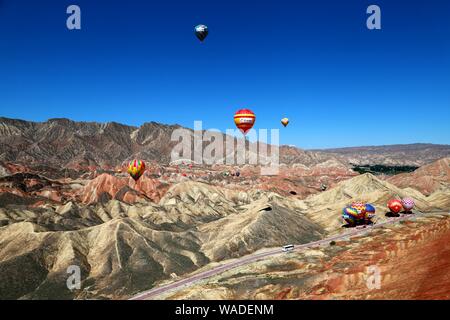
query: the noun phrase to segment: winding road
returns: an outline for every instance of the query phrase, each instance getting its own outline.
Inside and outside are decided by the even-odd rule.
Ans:
[[[193,275],[187,278],[145,291],[131,298],[130,300],[148,300],[172,290],[179,289],[185,286],[191,285],[197,282],[211,277],[240,266],[246,265],[265,258],[281,254],[286,254],[281,247],[262,252],[244,256],[233,261]],[[337,240],[344,239],[352,236],[361,235],[369,232],[373,229],[382,227],[386,225],[397,223],[403,220],[413,219],[424,214],[422,213],[417,213],[413,215],[402,215],[374,225],[362,227],[358,227],[344,233],[316,241],[298,245],[295,245],[293,250],[289,251],[301,251],[316,246],[329,243],[332,241]]]

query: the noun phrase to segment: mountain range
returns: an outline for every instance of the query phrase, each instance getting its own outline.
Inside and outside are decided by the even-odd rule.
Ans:
[[[5,162],[25,163],[29,165],[49,165],[58,167],[75,168],[111,167],[122,165],[125,161],[135,158],[166,164],[170,162],[172,149],[179,141],[170,141],[173,130],[182,128],[177,125],[165,125],[153,122],[145,123],[139,127],[130,126],[117,123],[76,122],[68,119],[50,119],[44,122],[34,122],[4,118],[0,118],[0,161]],[[369,164],[408,165],[421,166],[442,158],[450,156],[450,145],[415,144],[407,145],[349,148],[322,150],[304,150],[290,146],[280,146],[280,162],[286,164],[300,164],[308,166],[319,164],[329,160],[337,161],[347,165],[354,164]]]
[[[433,230],[446,233],[449,219],[438,214],[450,211],[450,146],[424,144],[325,150],[304,150],[290,146],[280,146],[280,174],[273,176],[262,176],[257,166],[247,165],[235,166],[170,164],[170,153],[176,142],[171,141],[171,132],[181,126],[169,126],[152,122],[136,127],[114,123],[76,122],[66,119],[51,119],[42,123],[0,118],[0,299],[123,299],[173,279],[178,279],[202,269],[264,249],[292,243],[306,243],[343,232],[341,213],[343,207],[354,201],[371,202],[377,210],[375,222],[387,221],[386,202],[391,198],[413,197],[416,204],[415,211],[429,213],[433,228],[418,224],[423,238],[435,241],[421,245],[422,255],[414,253],[415,261],[422,264],[417,270],[443,266],[439,264],[429,265],[423,257],[437,258],[427,252],[442,241]],[[351,257],[343,255],[336,258],[333,252],[317,253],[323,257],[321,261],[303,257],[299,265],[289,259],[270,262],[278,272],[286,271],[285,279],[273,282],[265,267],[248,269],[249,275],[267,279],[247,286],[262,294],[253,297],[241,290],[252,281],[236,273],[237,282],[230,284],[228,279],[222,280],[229,289],[206,287],[172,296],[178,298],[200,297],[203,289],[219,298],[222,291],[232,298],[282,297],[287,298],[310,297],[303,291],[289,291],[282,283],[302,283],[296,277],[300,269],[309,274],[315,286],[331,286],[320,279],[326,259],[336,259],[335,267],[345,265]],[[420,167],[414,171],[391,176],[385,175],[360,174],[352,169],[354,164],[414,165]],[[135,157],[147,162],[147,170],[137,182],[127,176],[125,162]],[[414,241],[414,229],[405,229],[396,236],[384,235],[377,239],[371,252],[383,251],[382,241]],[[66,285],[67,268],[73,265],[81,267],[82,285],[80,290],[69,290]],[[354,251],[359,260],[363,260],[364,250],[345,245]],[[370,244],[365,242],[360,245],[370,251]],[[424,293],[419,289],[415,293],[419,296]]]

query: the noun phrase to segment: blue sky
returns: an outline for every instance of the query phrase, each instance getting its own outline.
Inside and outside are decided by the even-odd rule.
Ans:
[[[49,1],[0,0],[0,116],[39,121],[57,117],[65,117],[80,121],[113,121],[133,125],[154,121],[193,127],[194,120],[203,120],[203,129],[214,128],[222,130],[233,127],[233,113],[240,108],[251,108],[257,115],[255,128],[280,128],[280,143],[312,148],[423,142],[450,144],[450,2],[445,0],[421,1],[297,1],[236,1],[119,1],[93,0]],[[71,4],[79,4],[82,14],[82,31],[69,31],[66,27],[66,7]],[[382,30],[369,31],[366,27],[366,8],[371,4],[380,5],[382,15]],[[204,43],[200,43],[192,33],[196,24],[207,24],[211,33]],[[285,130],[278,121],[284,117],[290,118],[291,123]]]

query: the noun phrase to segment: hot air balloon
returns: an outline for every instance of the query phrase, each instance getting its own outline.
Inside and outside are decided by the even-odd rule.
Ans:
[[[391,199],[388,203],[387,205],[391,212],[395,214],[397,214],[402,210],[403,206],[400,200],[396,199]]]
[[[256,118],[254,113],[251,110],[247,109],[241,109],[236,112],[234,116],[234,121],[236,125],[236,126],[244,135],[253,127]]]
[[[405,197],[407,198],[403,198],[401,202],[402,202],[402,205],[405,210],[405,212],[411,212],[415,205],[414,199],[413,199],[409,197]]]
[[[375,215],[376,210],[374,206],[370,204],[366,203],[365,206],[365,216],[366,220],[368,220],[372,219]]]
[[[289,119],[288,118],[285,118],[281,119],[281,122],[284,127],[286,127],[289,123]]]
[[[357,210],[351,207],[345,207],[343,210],[343,218],[348,224],[352,225],[356,225],[356,224],[358,220],[358,215],[359,215]]]
[[[354,202],[351,204],[351,208],[355,209],[358,213],[358,218],[362,219],[363,218],[365,217],[366,209],[366,204],[362,202]]]
[[[368,224],[372,223],[371,220],[375,215],[375,209],[373,205],[365,203],[359,202],[354,202],[349,206],[343,209],[343,218],[349,225],[353,226],[361,224]]]
[[[195,27],[195,34],[198,39],[202,42],[203,42],[208,35],[208,28],[206,25],[200,24]]]
[[[140,160],[135,159],[131,161],[130,161],[128,166],[128,170],[127,170],[131,177],[136,181],[141,177],[145,170],[145,164],[144,162]]]

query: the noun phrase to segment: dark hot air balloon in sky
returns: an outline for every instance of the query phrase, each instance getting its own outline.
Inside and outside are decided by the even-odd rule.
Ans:
[[[206,25],[200,24],[195,27],[195,34],[198,39],[202,42],[205,40],[208,35],[209,31],[208,32],[208,28]]]

